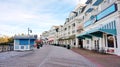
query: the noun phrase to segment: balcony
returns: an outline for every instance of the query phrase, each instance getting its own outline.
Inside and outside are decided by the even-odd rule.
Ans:
[[[96,16],[92,15],[89,19],[89,20],[84,23],[83,26],[84,28],[88,26],[93,24],[93,22],[94,24],[96,20]]]
[[[87,0],[86,4],[88,4],[92,2],[92,0]]]
[[[94,9],[93,8],[89,8],[86,12],[87,13],[89,13],[93,11]]]
[[[110,6],[106,9],[100,12],[96,17],[97,21],[102,19],[117,11],[117,6],[118,5],[114,4]]]
[[[103,2],[103,0],[97,0],[93,1],[93,6],[97,6]]]

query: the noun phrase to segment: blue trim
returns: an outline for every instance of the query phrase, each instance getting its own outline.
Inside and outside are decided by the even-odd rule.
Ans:
[[[28,45],[29,44],[29,40],[27,39],[20,39],[19,42],[20,45]]]
[[[30,41],[30,45],[34,45],[34,41],[36,40],[32,39]]]
[[[97,0],[93,5],[93,6],[97,6],[104,1],[102,0]]]
[[[87,13],[91,12],[93,9],[94,8],[90,8],[85,12]]]
[[[106,9],[99,13],[96,17],[97,22],[99,20],[100,20],[105,17],[117,11],[116,5],[117,6],[116,4],[113,4]]]
[[[85,22],[83,26],[86,27],[94,23],[95,22],[93,18],[92,20],[87,20],[89,21]]]
[[[97,17],[94,15],[93,15],[89,18],[92,20]]]
[[[88,4],[92,2],[92,0],[87,0],[86,4]]]

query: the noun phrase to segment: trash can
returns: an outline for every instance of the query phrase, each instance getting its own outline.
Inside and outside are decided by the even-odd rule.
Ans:
[[[40,47],[44,46],[42,45],[44,44],[40,44]]]
[[[40,47],[40,45],[37,45],[37,49],[41,48]]]
[[[67,45],[67,49],[70,49],[70,45]]]

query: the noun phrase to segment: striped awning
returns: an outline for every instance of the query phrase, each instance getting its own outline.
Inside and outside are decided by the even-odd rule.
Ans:
[[[115,21],[113,21],[111,22],[106,24],[100,27],[98,30],[105,33],[113,35],[117,35],[116,29],[116,25]]]
[[[102,37],[102,35],[103,33],[110,34],[114,36],[117,35],[116,29],[116,25],[115,21],[112,21],[112,22],[105,24],[90,30],[91,31],[87,31],[78,35],[77,37],[80,38],[78,37],[82,37],[89,38],[87,37],[92,38],[90,36]],[[89,36],[88,37],[88,35],[89,35]]]

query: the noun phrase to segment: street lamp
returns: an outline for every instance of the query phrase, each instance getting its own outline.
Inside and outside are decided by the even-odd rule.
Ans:
[[[31,33],[32,33],[32,29],[31,31],[28,27],[28,36],[30,32]]]
[[[32,33],[32,29],[31,31],[28,27],[28,32],[29,43],[28,43],[30,46],[31,49],[30,40],[30,34],[29,33]]]

